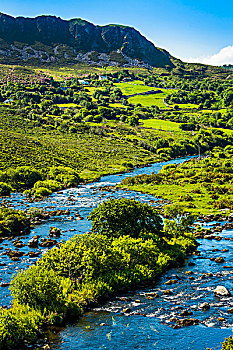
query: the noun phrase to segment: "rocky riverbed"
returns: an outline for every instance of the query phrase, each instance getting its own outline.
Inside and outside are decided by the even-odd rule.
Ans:
[[[58,333],[50,334],[51,343],[42,345],[52,349],[156,349],[160,350],[184,349],[201,350],[210,347],[216,350],[221,348],[220,342],[232,333],[233,315],[232,281],[233,277],[233,256],[231,247],[233,238],[233,226],[231,217],[227,222],[224,212],[216,218],[210,215],[202,218],[197,224],[201,227],[197,236],[201,244],[192,256],[188,258],[184,266],[169,271],[152,284],[149,288],[142,285],[140,290],[132,291],[114,298],[103,305],[88,312],[76,323],[66,327]],[[6,306],[10,304],[11,298],[8,288],[12,274],[27,267],[34,262],[48,249],[63,240],[67,240],[77,233],[84,233],[90,229],[90,223],[86,218],[93,208],[104,200],[111,198],[133,198],[155,205],[161,205],[160,201],[149,195],[128,191],[117,190],[114,186],[127,176],[145,173],[158,172],[164,164],[184,161],[186,158],[155,164],[147,168],[135,169],[132,173],[106,176],[96,183],[84,185],[77,188],[65,190],[55,193],[46,200],[38,202],[29,202],[22,194],[14,194],[10,197],[1,200],[3,204],[13,208],[27,209],[34,207],[44,209],[47,216],[43,218],[34,218],[34,227],[29,234],[16,237],[4,237],[0,239],[0,263],[1,267],[0,280],[1,306]]]

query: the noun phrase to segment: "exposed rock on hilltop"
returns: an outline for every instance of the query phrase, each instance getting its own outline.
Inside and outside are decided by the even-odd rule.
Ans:
[[[0,14],[0,61],[17,63],[20,61],[36,60],[42,62],[61,62],[74,63],[79,61],[83,61],[92,64],[102,65],[104,64],[130,66],[143,66],[147,67],[152,66],[161,67],[168,66],[172,67],[171,56],[167,51],[157,48],[136,30],[131,27],[116,25],[97,26],[81,19],[72,19],[68,21],[52,16],[40,16],[35,18],[13,17],[4,14]]]

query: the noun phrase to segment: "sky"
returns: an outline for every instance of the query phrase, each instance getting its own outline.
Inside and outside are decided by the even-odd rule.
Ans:
[[[141,32],[145,37],[153,42],[155,46],[163,48],[167,50],[174,56],[188,62],[198,62],[215,65],[229,64],[233,64],[233,1],[227,0],[220,1],[212,0],[118,0],[22,0],[0,0],[0,12],[15,16],[33,17],[44,14],[49,15],[54,15],[65,19],[78,18],[82,18],[98,25],[113,24],[122,24],[132,26]]]

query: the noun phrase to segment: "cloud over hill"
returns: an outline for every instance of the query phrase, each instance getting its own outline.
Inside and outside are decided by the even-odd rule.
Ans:
[[[233,64],[233,45],[229,45],[229,46],[223,48],[217,53],[213,55],[205,56],[194,58],[190,58],[186,59],[187,62],[200,63],[218,66],[225,64]]]

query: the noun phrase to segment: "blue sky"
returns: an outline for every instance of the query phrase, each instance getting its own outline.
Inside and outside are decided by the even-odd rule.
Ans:
[[[33,0],[1,0],[0,7],[0,11],[14,16],[21,16],[34,17],[43,14],[49,14],[58,16],[64,19],[79,17],[94,23],[102,25],[110,23],[115,23],[133,26],[137,29],[157,46],[167,49],[170,53],[179,58],[187,60],[197,60],[202,61],[207,60],[226,59],[229,61],[223,63],[233,63],[233,22],[232,18],[233,8],[233,1],[227,0],[222,1],[198,0],[133,0],[87,0],[83,1],[73,0]]]

